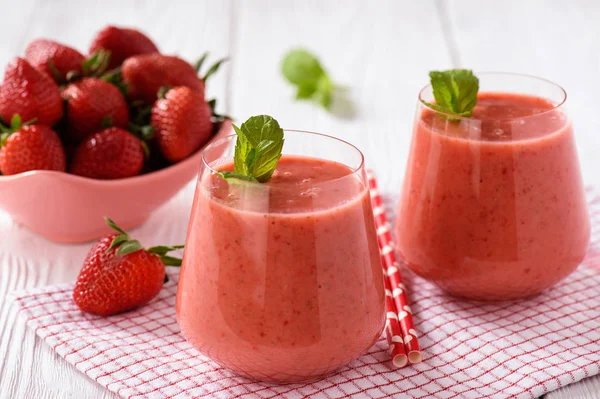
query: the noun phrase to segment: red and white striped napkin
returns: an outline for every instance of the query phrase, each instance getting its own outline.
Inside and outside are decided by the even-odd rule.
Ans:
[[[107,318],[93,316],[80,312],[71,299],[72,285],[56,286],[19,293],[13,298],[30,328],[68,362],[103,386],[125,398],[345,398],[349,397],[380,398],[535,398],[547,392],[599,373],[600,355],[600,197],[589,191],[593,233],[591,249],[585,263],[564,282],[531,300],[498,304],[485,304],[448,297],[431,284],[403,269],[403,277],[408,289],[416,328],[423,351],[423,363],[397,369],[390,364],[387,342],[384,337],[365,354],[336,374],[318,382],[279,386],[248,381],[217,365],[191,347],[180,334],[175,317],[175,301],[177,269],[169,268],[170,281],[152,303],[136,311]]]

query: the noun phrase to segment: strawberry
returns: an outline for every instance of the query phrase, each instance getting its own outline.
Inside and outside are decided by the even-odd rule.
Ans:
[[[128,311],[146,304],[158,294],[167,278],[165,271],[165,265],[179,266],[182,260],[165,255],[170,251],[183,248],[183,246],[158,246],[146,249],[142,248],[140,242],[130,238],[128,234],[120,228],[110,219],[106,218],[108,225],[119,233],[106,235],[93,245],[84,261],[73,291],[73,299],[77,306],[83,311],[94,314],[106,316]]]
[[[34,170],[48,170],[65,171],[65,153],[61,142],[57,134],[48,126],[35,124],[26,126],[21,126],[21,119],[17,114],[12,118],[10,130],[4,126],[0,127],[3,133],[0,136],[0,170],[3,175],[12,175],[23,172]]]
[[[38,39],[31,42],[25,50],[25,57],[30,64],[39,70],[55,80],[58,84],[66,82],[68,72],[74,72],[80,74],[82,73],[82,65],[85,59],[83,55],[76,50],[65,45],[46,39]]]
[[[204,96],[204,81],[198,77],[197,72],[191,64],[184,60],[178,57],[159,54],[150,54],[148,55],[141,55],[129,58],[123,63],[122,70],[122,76],[124,81],[128,86],[129,94],[132,99],[142,100],[151,105],[157,98],[157,94],[160,88],[164,86],[186,86],[197,92],[200,96]]]
[[[37,123],[52,126],[62,117],[63,109],[59,88],[51,78],[37,70],[23,58],[17,57],[7,65],[3,83],[0,89],[0,117],[6,121],[10,121],[15,114],[19,114],[22,120],[28,121],[37,118]]]
[[[142,141],[124,129],[112,127],[92,135],[79,145],[75,152],[73,160],[70,166],[70,172],[77,175],[98,179],[119,179],[138,175],[143,168],[145,157],[144,145]]]
[[[109,50],[111,55],[110,58],[109,68],[112,69],[121,65],[126,58],[141,54],[158,53],[159,51],[157,47],[152,40],[138,30],[127,28],[121,28],[113,26],[108,26],[97,33],[93,40],[89,50],[90,54],[95,52],[100,49]]]
[[[169,90],[153,106],[151,114],[151,124],[161,152],[166,159],[171,162],[177,162],[189,156],[209,140],[212,135],[211,109],[202,96],[188,87],[180,86]]]
[[[62,93],[63,97],[67,102],[66,122],[67,126],[67,133],[72,139],[79,141],[107,126],[127,127],[129,119],[129,113],[126,101],[119,89],[113,85],[98,78],[84,78],[83,80],[69,84]]]

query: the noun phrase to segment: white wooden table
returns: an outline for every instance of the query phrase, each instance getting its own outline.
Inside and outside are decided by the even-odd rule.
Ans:
[[[564,86],[569,94],[568,107],[575,124],[585,184],[600,184],[600,142],[598,100],[600,93],[600,3],[596,0],[566,1],[504,0],[338,1],[308,0],[214,1],[155,1],[0,0],[0,66],[22,52],[31,39],[43,36],[66,42],[85,52],[93,34],[107,23],[135,26],[149,33],[165,53],[178,53],[191,61],[207,49],[215,57],[231,56],[231,63],[209,83],[208,94],[220,99],[220,110],[242,121],[251,115],[265,113],[275,116],[284,127],[324,132],[349,140],[364,151],[369,166],[377,171],[383,190],[394,193],[399,190],[408,151],[417,91],[426,83],[428,70],[455,67],[528,73],[546,77]],[[0,399],[25,398],[116,398],[65,362],[30,332],[5,300],[6,294],[16,289],[73,281],[89,245],[56,245],[13,224],[9,216],[0,212]],[[292,89],[283,80],[278,69],[283,52],[300,44],[316,51],[336,82],[352,87],[350,95],[358,114],[354,119],[335,117],[310,104],[292,102]],[[134,233],[147,244],[183,242],[193,188],[189,186]],[[546,398],[600,398],[600,378],[590,378],[549,394]]]

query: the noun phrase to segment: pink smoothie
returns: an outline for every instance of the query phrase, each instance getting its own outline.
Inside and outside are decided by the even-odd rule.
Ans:
[[[313,158],[285,156],[279,161],[276,173],[268,183],[234,184],[213,175],[204,176],[197,188],[177,295],[177,314],[180,327],[187,340],[203,353],[224,366],[246,376],[266,381],[291,382],[313,378],[330,372],[349,362],[371,346],[378,338],[384,325],[384,294],[380,258],[368,191],[362,181],[347,167],[341,164]],[[231,170],[233,165],[226,165],[219,170]]]
[[[424,107],[418,116],[399,209],[397,227],[399,250],[411,269],[420,275],[436,283],[451,294],[485,300],[509,299],[535,294],[553,285],[573,271],[583,259],[589,240],[590,228],[571,124],[564,112],[545,99],[518,94],[496,93],[481,93],[472,118],[452,122]]]

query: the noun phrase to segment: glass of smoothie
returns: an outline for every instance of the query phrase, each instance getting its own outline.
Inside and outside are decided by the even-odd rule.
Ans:
[[[320,134],[286,130],[282,156],[271,179],[266,184],[221,178],[218,171],[232,171],[236,135],[216,141],[205,150],[197,185],[177,294],[177,319],[183,335],[198,350],[216,362],[243,376],[264,381],[284,383],[314,379],[332,372],[359,356],[377,341],[384,326],[384,290],[381,262],[362,154],[357,148],[341,140]]]
[[[541,78],[509,73],[481,73],[477,103],[470,118],[444,114],[421,102],[434,103],[432,88],[430,84],[420,91],[409,158],[399,205],[396,229],[400,254],[411,269],[453,295],[481,300],[504,300],[531,296],[555,284],[575,270],[584,257],[590,236],[590,226],[571,122],[565,109],[566,93],[560,86]]]

